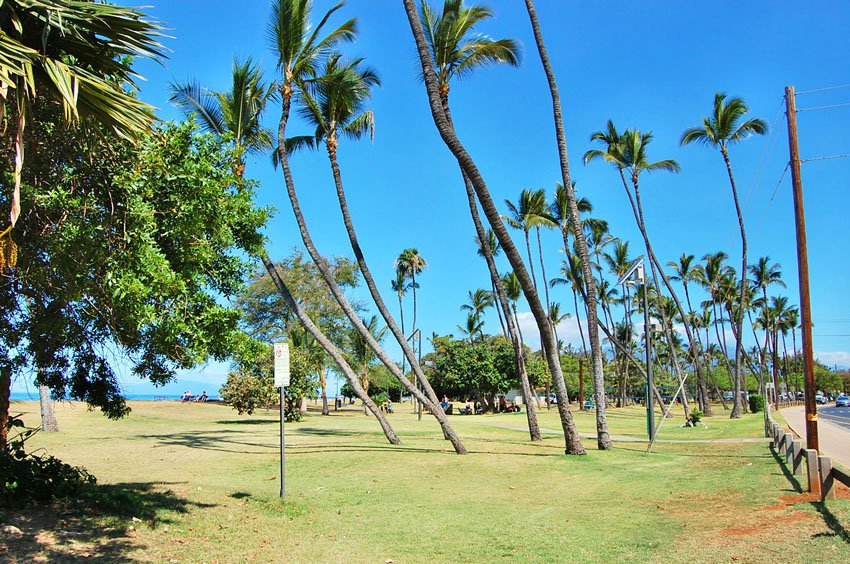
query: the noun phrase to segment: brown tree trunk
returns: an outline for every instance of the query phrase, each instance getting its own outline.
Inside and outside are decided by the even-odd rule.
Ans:
[[[590,259],[570,175],[561,103],[558,88],[545,46],[539,24],[533,0],[526,0],[526,6],[538,51],[550,90],[563,185],[567,196],[571,224],[584,275],[587,296],[586,301],[588,316],[588,331],[591,349],[592,372],[594,391],[596,398],[597,445],[600,450],[607,450],[612,448],[605,409],[605,389],[601,342],[599,337],[597,321],[596,290],[595,280],[592,273]]]
[[[322,410],[322,415],[329,415],[329,411],[327,397],[327,382],[323,367],[319,371],[320,384],[321,388]]]
[[[442,138],[473,185],[480,204],[522,287],[541,335],[541,342],[547,353],[547,360],[554,379],[559,400],[559,413],[564,431],[567,454],[586,454],[567,402],[566,388],[559,360],[554,353],[553,334],[544,309],[521,258],[502,220],[498,210],[476,165],[446,121],[440,102],[438,87],[427,43],[415,4],[415,0],[404,0],[405,10],[416,44],[433,120]]]
[[[400,444],[400,441],[379,408],[360,385],[357,376],[345,360],[341,351],[334,346],[313,322],[298,302],[293,297],[274,264],[263,249],[259,255],[275,284],[285,301],[304,327],[317,341],[337,365],[346,377],[356,396],[363,401],[366,406],[378,421],[386,437],[391,444]]]
[[[7,368],[0,368],[0,452],[6,452],[8,448],[8,430],[10,405],[11,385],[11,370]]]
[[[324,259],[318,252],[313,242],[301,211],[286,151],[286,127],[290,110],[291,99],[284,94],[282,113],[278,129],[278,157],[283,170],[287,193],[305,246],[330,291],[351,323],[364,338],[379,359],[409,392],[428,407],[441,426],[445,438],[449,440],[458,454],[466,454],[466,450],[459,438],[450,425],[437,400],[436,395],[421,370],[409,345],[378,294],[371,276],[367,277],[368,267],[364,269],[365,262],[359,252],[359,246],[354,245],[356,257],[372,294],[377,296],[376,305],[387,322],[388,326],[399,341],[425,392],[425,395],[412,383],[407,379],[397,365],[389,357],[365,326],[336,282]]]

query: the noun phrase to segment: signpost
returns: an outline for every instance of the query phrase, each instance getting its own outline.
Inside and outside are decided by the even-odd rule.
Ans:
[[[284,427],[285,411],[284,404],[285,400],[284,393],[284,388],[290,384],[290,361],[288,343],[282,342],[274,343],[274,385],[279,388],[280,394],[280,497],[285,498],[285,436]]]

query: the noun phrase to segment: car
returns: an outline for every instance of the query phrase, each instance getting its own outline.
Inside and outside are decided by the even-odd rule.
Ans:
[[[826,404],[827,402],[827,398],[822,394],[818,393],[815,397],[816,404]]]
[[[841,395],[836,398],[835,403],[836,407],[850,407],[850,396],[845,395]]]
[[[592,400],[585,400],[585,401],[583,405],[584,410],[591,410],[594,408],[594,404]]]

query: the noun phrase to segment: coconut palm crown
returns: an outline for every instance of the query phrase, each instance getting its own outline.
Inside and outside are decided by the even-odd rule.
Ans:
[[[742,122],[743,117],[749,112],[749,108],[742,98],[732,98],[727,101],[727,95],[723,93],[715,93],[713,112],[711,116],[703,118],[703,125],[686,129],[681,138],[680,143],[686,145],[694,142],[720,148],[724,150],[727,145],[741,141],[755,134],[763,135],[767,133],[768,127],[764,120],[757,118],[750,119]]]

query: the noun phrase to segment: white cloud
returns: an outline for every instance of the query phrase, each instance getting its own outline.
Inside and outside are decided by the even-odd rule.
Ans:
[[[815,351],[814,356],[818,361],[830,367],[837,365],[840,367],[846,367],[850,366],[850,352],[844,351],[827,351],[821,352]]]
[[[579,322],[586,341],[587,337],[587,326],[585,318],[577,321],[575,317],[571,317],[560,322],[556,328],[558,337],[565,345],[570,344],[576,349],[581,350],[581,334],[579,330]],[[523,336],[524,342],[533,349],[539,348],[540,344],[540,336],[535,318],[531,312],[518,312],[518,324]]]

